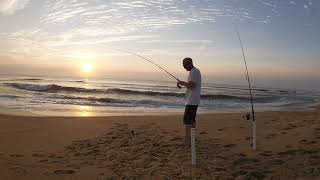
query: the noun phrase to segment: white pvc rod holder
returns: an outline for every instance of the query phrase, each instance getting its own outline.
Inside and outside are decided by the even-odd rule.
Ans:
[[[191,153],[192,161],[192,165],[196,165],[196,144],[195,140],[196,134],[196,128],[191,128]]]
[[[256,138],[257,140],[256,135],[256,121],[254,121],[252,122],[253,128],[253,142],[252,147],[253,145],[253,150],[256,150]]]

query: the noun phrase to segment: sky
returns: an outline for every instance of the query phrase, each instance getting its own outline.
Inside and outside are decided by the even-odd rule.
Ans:
[[[52,76],[65,76],[131,80],[132,79],[167,80],[171,78],[149,63],[132,55],[120,52],[114,49],[130,51],[141,55],[152,60],[183,80],[188,73],[182,68],[182,58],[191,57],[194,61],[195,66],[201,70],[204,82],[224,84],[246,85],[245,70],[240,45],[235,29],[236,24],[242,40],[252,81],[255,86],[303,89],[320,89],[320,72],[320,35],[320,2],[315,0],[178,0],[40,0],[0,0],[0,74],[14,74]],[[93,70],[89,74],[81,71],[82,64],[90,64]]]

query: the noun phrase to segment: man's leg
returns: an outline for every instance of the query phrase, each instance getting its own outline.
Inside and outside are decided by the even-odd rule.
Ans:
[[[194,106],[192,110],[192,128],[196,128],[197,123],[196,119],[197,115],[198,106]]]
[[[190,119],[189,115],[190,117],[190,107],[187,105],[186,105],[184,114],[183,121],[185,128],[185,132],[184,145],[186,145],[190,144],[190,130],[192,125],[189,121]]]
[[[196,121],[194,121],[192,125],[192,128],[196,128]]]
[[[191,128],[196,128],[196,122],[195,117],[196,119],[197,106],[186,106],[185,112],[184,115],[185,132],[185,145],[186,145],[190,146],[191,142]]]
[[[191,139],[190,141],[191,137],[191,131],[192,125],[190,125],[186,124],[185,127],[185,145],[189,146],[191,142]]]
[[[197,106],[194,106],[192,112],[192,124],[189,126],[191,126],[189,130],[189,139],[191,145],[191,128],[196,128],[196,118]]]

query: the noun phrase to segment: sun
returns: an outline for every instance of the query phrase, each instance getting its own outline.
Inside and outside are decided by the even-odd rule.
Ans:
[[[93,70],[93,65],[89,63],[84,63],[82,66],[82,71],[85,73],[91,73]]]

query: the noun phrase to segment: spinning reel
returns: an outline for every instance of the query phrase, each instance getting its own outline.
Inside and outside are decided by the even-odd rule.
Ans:
[[[247,120],[251,120],[252,118],[251,113],[250,112],[246,112],[243,116],[244,119]]]

